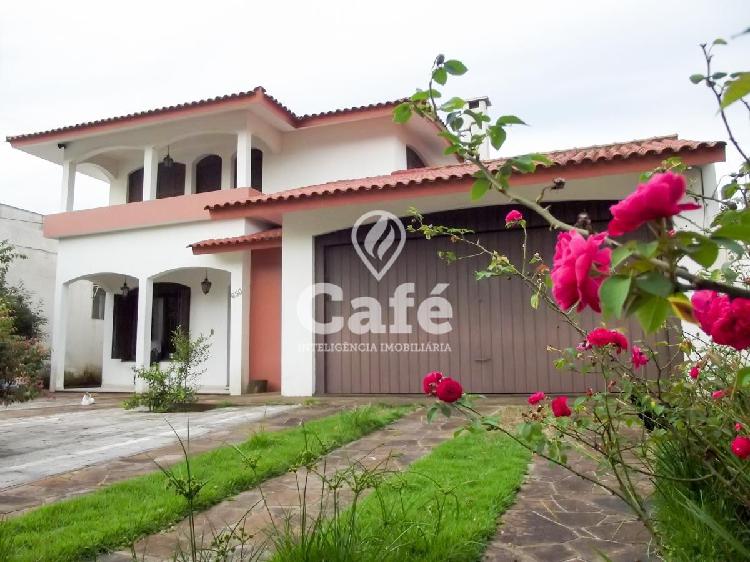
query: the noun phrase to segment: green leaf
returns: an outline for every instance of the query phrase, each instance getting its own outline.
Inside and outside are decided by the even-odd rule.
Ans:
[[[623,275],[614,275],[605,280],[601,285],[599,293],[604,316],[618,318],[621,316],[623,307],[629,293],[631,284],[631,277]]]
[[[704,80],[705,78],[706,77],[701,74],[694,74],[689,77],[690,81],[694,84],[697,84]]]
[[[493,126],[488,128],[488,133],[492,146],[496,149],[500,149],[507,137],[507,132],[501,127],[497,126]]]
[[[646,258],[650,258],[654,256],[658,248],[659,242],[657,241],[653,241],[651,242],[640,242],[636,243],[635,248],[635,252]]]
[[[616,267],[630,256],[634,252],[631,248],[623,245],[616,248],[612,251],[611,258],[611,267],[614,268]]]
[[[452,75],[462,75],[466,73],[468,69],[461,61],[453,59],[444,62],[444,67],[447,72]]]
[[[701,236],[698,240],[696,244],[693,244],[686,248],[686,252],[691,259],[700,265],[707,268],[711,266],[716,260],[718,256],[719,248],[718,244],[711,240]]]
[[[738,370],[736,377],[736,387],[741,387],[750,386],[750,367],[745,367]]]
[[[463,108],[467,104],[462,98],[458,97],[453,97],[447,101],[440,106],[440,109],[445,112],[455,111]]]
[[[515,115],[503,115],[497,119],[496,124],[501,126],[517,124],[520,125],[525,125],[527,124]]]
[[[736,193],[739,188],[739,183],[738,185],[736,181],[723,186],[721,189],[722,199],[729,199]]]
[[[636,309],[635,313],[644,331],[648,334],[657,331],[665,321],[668,316],[671,309],[671,304],[666,299],[656,296],[651,296],[642,300],[640,306]]]
[[[740,72],[736,79],[726,82],[726,88],[721,103],[721,108],[725,108],[746,96],[750,91],[750,72]]]
[[[405,123],[411,118],[412,112],[411,106],[407,103],[402,103],[395,108],[393,112],[393,118],[394,122],[401,124]]]
[[[538,292],[532,295],[530,299],[530,304],[533,309],[538,309],[540,296]]]
[[[530,159],[538,164],[541,164],[547,166],[551,166],[553,162],[550,158],[543,154],[539,153],[532,153],[528,155]]]
[[[727,44],[726,40],[725,40],[721,38],[718,38],[714,40],[712,44],[715,45],[725,45]]]
[[[712,238],[726,238],[740,241],[750,243],[750,224],[746,223],[737,223],[733,224],[727,224],[721,227],[712,234]]]
[[[433,72],[432,77],[434,81],[441,85],[445,85],[447,81],[447,73],[444,67],[438,67]]]
[[[481,198],[489,191],[490,187],[490,183],[487,179],[482,177],[475,180],[472,186],[471,191],[471,200],[477,200]]]
[[[635,279],[636,285],[641,290],[650,294],[665,298],[672,294],[673,290],[673,283],[661,273],[656,271],[651,271]]]

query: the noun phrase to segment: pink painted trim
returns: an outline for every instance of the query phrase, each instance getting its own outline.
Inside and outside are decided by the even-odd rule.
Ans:
[[[473,182],[471,178],[453,179],[439,179],[422,183],[394,185],[342,192],[312,194],[303,198],[287,199],[277,199],[239,206],[233,206],[211,209],[211,216],[215,219],[224,219],[245,217],[265,220],[280,224],[284,214],[299,211],[305,211],[357,203],[370,203],[419,197],[436,196],[468,191]],[[539,170],[533,174],[518,175],[511,177],[511,186],[535,185],[547,183],[561,176],[567,179],[580,179],[641,172],[659,166],[664,159],[664,155],[650,155],[643,157],[631,157],[626,160],[615,160],[579,163],[567,166],[556,166]],[[724,146],[720,145],[680,155],[683,161],[689,165],[697,166],[725,160]]]
[[[173,197],[169,198],[54,214],[44,217],[44,235],[48,238],[60,238],[170,224],[211,220],[206,206],[234,200],[238,197],[257,197],[257,191],[251,188],[240,188]]]

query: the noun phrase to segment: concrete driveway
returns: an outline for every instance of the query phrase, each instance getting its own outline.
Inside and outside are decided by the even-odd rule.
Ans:
[[[177,441],[167,422],[168,420],[183,438],[187,435],[188,421],[191,437],[197,437],[225,427],[258,420],[294,408],[294,405],[281,405],[221,408],[203,412],[162,414],[128,411],[117,408],[104,408],[96,406],[82,407],[81,411],[50,413],[40,410],[38,415],[18,417],[5,415],[0,421],[0,490],[46,477],[165,446]]]

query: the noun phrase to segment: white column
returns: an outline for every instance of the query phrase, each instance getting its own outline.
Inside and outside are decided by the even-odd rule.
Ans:
[[[186,165],[186,172],[184,194],[186,195],[195,194],[195,184],[196,166],[196,162]]]
[[[282,332],[284,336],[281,343],[281,392],[283,396],[312,396],[315,392],[315,336],[303,323],[298,312],[313,317],[314,311],[314,300],[301,300],[314,283],[314,233],[308,226],[291,221],[284,225],[284,234],[282,240]]]
[[[237,138],[237,188],[251,187],[251,164],[252,160],[251,156],[252,144],[252,134],[249,130],[238,131]]]
[[[231,396],[242,394],[249,379],[249,313],[250,291],[249,283],[250,275],[250,253],[244,251],[241,264],[237,265],[231,273],[230,287],[229,356],[229,388]]]
[[[144,163],[143,186],[143,199],[144,201],[156,199],[156,192],[158,172],[158,150],[153,146],[149,146],[144,149]]]
[[[153,291],[153,280],[150,278],[140,278],[138,282],[138,309],[135,364],[136,368],[146,367],[150,366],[151,348],[151,333],[152,313]],[[137,393],[145,391],[145,383],[140,379],[136,379],[135,389]]]
[[[62,164],[62,173],[61,200],[60,211],[63,212],[72,211],[74,203],[74,189],[76,170],[76,162],[72,160],[64,160]]]
[[[105,296],[105,303],[104,318],[102,328],[102,387],[106,386],[107,366],[111,361],[113,329],[114,294],[112,291],[106,291]]]
[[[62,283],[58,283],[55,288],[52,327],[53,325],[52,341],[50,379],[49,390],[53,392],[64,388],[64,375],[66,346],[67,324],[67,305],[69,288],[68,284]]]

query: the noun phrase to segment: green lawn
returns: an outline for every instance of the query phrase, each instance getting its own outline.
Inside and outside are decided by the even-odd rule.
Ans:
[[[3,531],[0,535],[0,548],[9,537],[14,541],[8,558],[0,551],[0,559],[16,561],[69,561],[90,558],[99,553],[128,545],[141,536],[159,531],[187,516],[187,505],[185,500],[166,487],[166,477],[158,471],[148,475],[121,482],[80,497],[48,505],[2,523]],[[246,455],[259,458],[255,473],[245,466],[239,454],[230,445],[191,457],[191,469],[195,477],[209,481],[196,501],[200,509],[204,509],[251,487],[268,478],[285,472],[297,461],[307,445],[308,450],[318,456],[382,427],[404,415],[410,408],[367,406],[307,422],[306,426],[255,435],[239,446]],[[178,471],[185,467],[183,463],[174,467]]]
[[[281,537],[274,562],[343,562],[349,560],[361,562],[399,562],[424,561],[441,562],[476,561],[481,559],[486,543],[496,532],[498,518],[513,502],[530,460],[530,452],[500,433],[464,435],[441,444],[428,455],[412,464],[404,474],[390,479],[357,505],[355,517],[347,510],[335,521],[328,521],[316,535],[302,544],[299,538]]]

